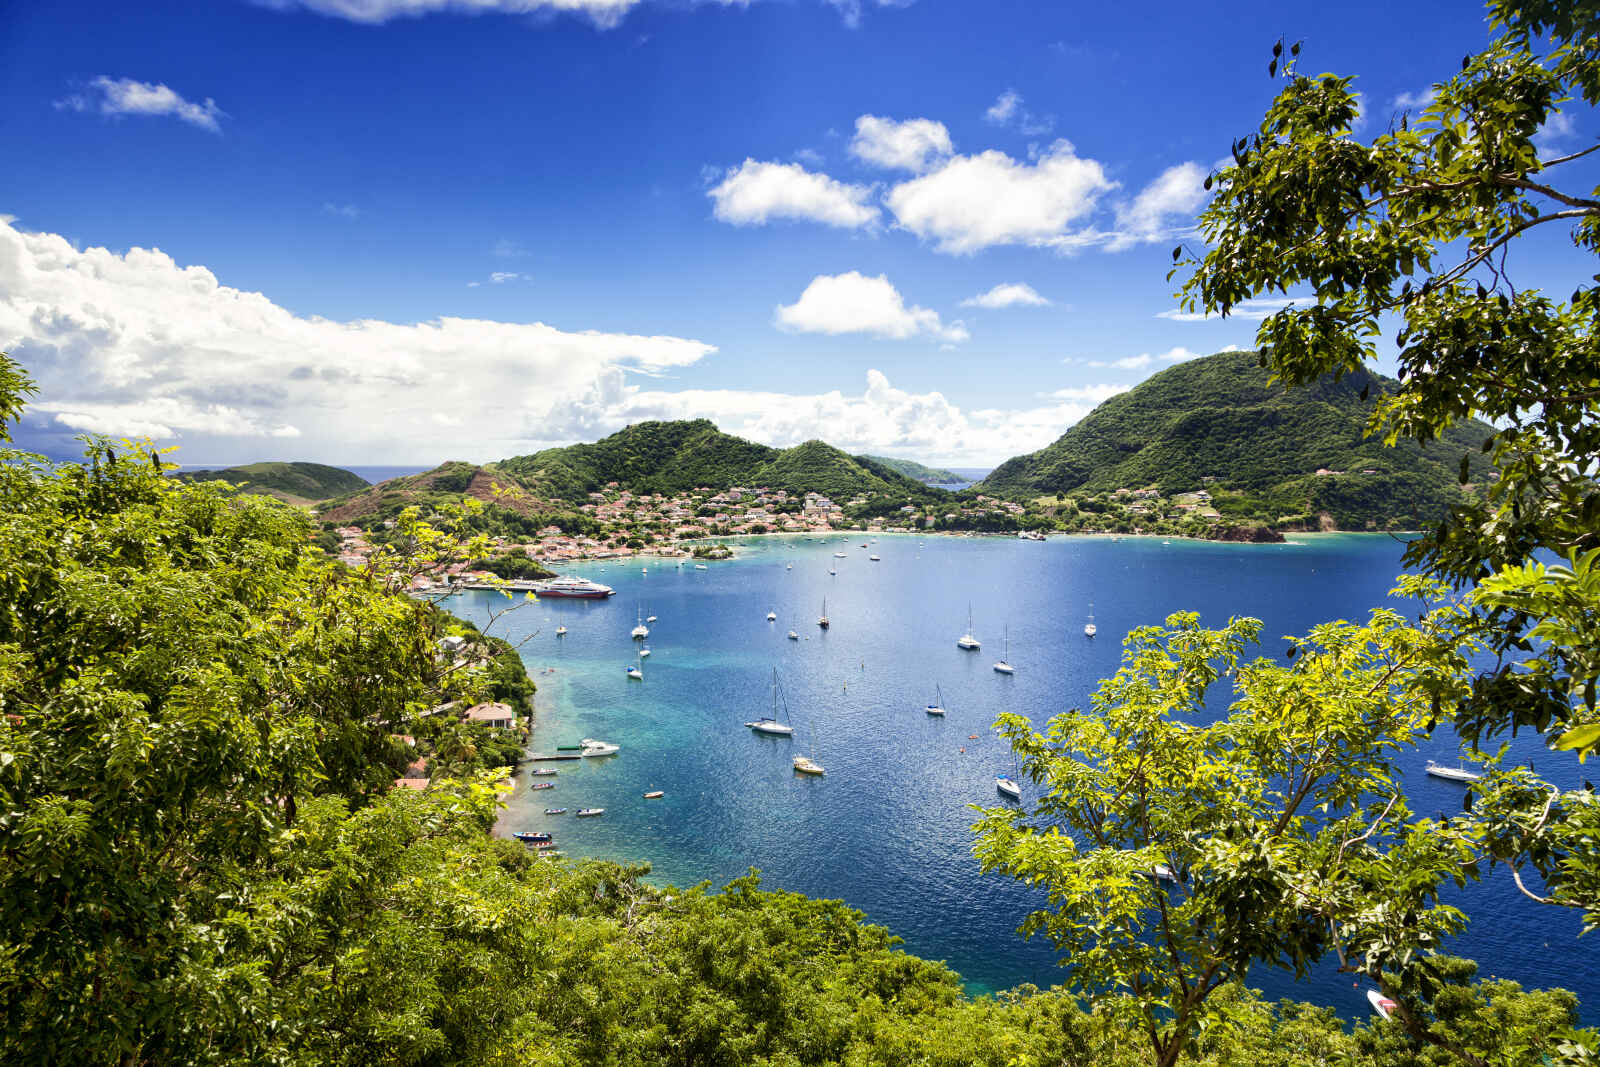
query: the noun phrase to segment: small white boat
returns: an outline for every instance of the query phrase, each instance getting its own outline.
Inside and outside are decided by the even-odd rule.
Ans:
[[[1391,1020],[1397,1007],[1396,1002],[1385,996],[1377,989],[1367,990],[1366,997],[1369,1003],[1380,1017],[1386,1020]]]
[[[876,553],[869,555],[869,561],[880,561],[881,557]]]
[[[581,741],[582,747],[579,754],[584,757],[600,757],[614,755],[620,751],[620,746],[616,744],[594,739],[586,738]]]
[[[832,576],[837,576],[837,571],[831,567],[830,568],[828,573]]]
[[[664,791],[658,790],[654,790],[643,793],[643,799],[658,799],[664,797]]]
[[[928,715],[939,716],[943,717],[946,713],[942,705],[942,692],[936,684],[936,700],[925,707],[925,710]]]
[[[789,640],[799,640],[799,636],[796,631],[790,630],[787,635]]]
[[[995,784],[998,791],[1004,795],[1016,800],[1021,800],[1021,788],[1014,778],[1004,775],[996,775]]]
[[[645,618],[645,623],[655,623],[657,620],[657,616],[651,615]]]
[[[825,775],[825,769],[819,764],[806,756],[794,756],[793,765],[795,771],[804,774],[820,776]]]
[[[642,658],[649,657],[651,654],[651,650],[647,647],[641,647],[638,654]]]
[[[776,736],[792,737],[794,730],[792,726],[779,720],[778,715],[778,694],[776,670],[774,668],[772,684],[772,710],[771,715],[744,723],[747,727],[758,733]]]
[[[1150,877],[1159,882],[1172,883],[1176,883],[1177,879],[1176,875],[1171,868],[1164,864],[1157,863],[1153,865],[1148,873]]]
[[[704,570],[708,569],[706,564],[695,564],[693,569],[700,570]]]
[[[554,634],[559,637],[567,635],[568,629],[564,626],[558,626]]]
[[[770,622],[775,621],[777,617],[775,612],[769,611],[766,616],[766,620]]]
[[[1481,772],[1472,771],[1462,767],[1453,768],[1430,760],[1425,770],[1428,775],[1451,781],[1462,782],[1472,782],[1480,780],[1483,776]]]
[[[631,680],[642,680],[643,676],[641,670],[635,666],[631,666],[626,669],[626,676]]]
[[[604,815],[605,808],[581,808],[575,813],[577,817],[592,817]]]
[[[843,552],[835,552],[834,555],[835,558],[846,558],[847,554]]]
[[[1000,660],[996,661],[993,665],[993,670],[998,673],[1009,675],[1014,674],[1015,669],[1009,662],[1009,633],[1007,628],[1005,636],[1004,651]]]
[[[649,633],[649,629],[640,618],[640,614],[636,611],[636,625],[630,632],[630,637],[635,640],[642,640],[647,637]]]
[[[786,565],[786,570],[792,570],[793,564],[792,566],[792,563]]]
[[[969,614],[966,632],[956,642],[957,646],[963,650],[972,651],[980,649],[982,645],[972,632],[972,622],[970,604],[969,605]]]
[[[1094,620],[1093,605],[1091,601],[1088,619],[1083,631],[1087,637],[1094,637],[1098,631]]]

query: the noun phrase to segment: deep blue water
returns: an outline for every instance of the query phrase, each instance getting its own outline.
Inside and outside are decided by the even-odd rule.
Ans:
[[[1039,895],[1004,877],[982,875],[972,854],[972,804],[996,805],[992,776],[1013,762],[990,726],[1001,711],[1019,711],[1040,724],[1070,706],[1086,706],[1097,681],[1117,669],[1123,633],[1179,610],[1196,609],[1210,626],[1239,613],[1264,620],[1264,653],[1282,654],[1282,636],[1334,618],[1359,618],[1384,600],[1399,569],[1400,544],[1382,535],[1325,535],[1282,546],[1247,546],[1158,539],[1056,538],[1043,542],[880,535],[870,563],[860,535],[824,544],[791,538],[753,539],[735,560],[700,570],[655,559],[574,568],[619,590],[605,602],[545,600],[504,617],[495,630],[516,643],[539,686],[537,751],[595,736],[624,746],[617,758],[558,763],[555,789],[529,792],[523,775],[500,829],[550,828],[566,854],[649,861],[660,882],[721,884],[759,866],[766,885],[842,899],[903,938],[912,953],[949,962],[976,992],[1063,980],[1052,947],[1014,932]],[[1577,990],[1590,1010],[1600,1002],[1600,951],[1592,939],[1579,940],[1576,916],[1526,901],[1502,868],[1455,897],[1475,919],[1454,950],[1480,961],[1483,973]],[[1250,980],[1270,996],[1313,1000],[1352,1015],[1366,1011],[1360,992],[1329,963],[1304,983],[1263,967]],[[1452,742],[1440,737],[1405,766],[1417,810],[1457,811],[1463,789],[1422,774],[1427,758],[1454,759]],[[773,668],[799,735],[793,741],[758,737],[741,724],[768,711]],[[635,611],[655,615],[642,682],[628,681]],[[496,595],[468,592],[445,605],[482,623]],[[811,754],[828,768],[824,779],[797,777],[789,766],[795,752]],[[603,818],[545,817],[546,806],[604,806]],[[1541,770],[1572,782],[1577,764],[1543,752]],[[981,652],[957,650],[970,603]],[[1014,677],[993,672],[1007,631]],[[923,713],[938,684],[948,715],[938,720]],[[1092,600],[1100,635],[1091,642],[1081,631]],[[825,596],[833,628],[822,633],[815,622]]]

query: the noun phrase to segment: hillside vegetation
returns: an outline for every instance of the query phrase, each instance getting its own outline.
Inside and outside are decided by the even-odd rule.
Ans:
[[[687,421],[647,422],[634,425],[598,441],[547,450],[502,461],[495,468],[536,494],[568,499],[583,497],[614,481],[632,493],[673,493],[700,487],[723,489],[733,486],[764,487],[798,493],[816,491],[838,499],[871,492],[926,492],[924,485],[885,464],[866,457],[853,457],[820,441],[809,441],[789,449],[776,449],[723,433],[707,419]]]
[[[1153,487],[1169,493],[1203,489],[1233,494],[1229,505],[1234,514],[1270,520],[1312,520],[1324,514],[1340,527],[1407,525],[1440,517],[1460,496],[1459,465],[1466,456],[1471,480],[1482,481],[1491,471],[1479,448],[1492,429],[1474,420],[1457,425],[1426,446],[1406,439],[1391,447],[1364,434],[1373,405],[1396,384],[1364,371],[1292,390],[1271,384],[1253,352],[1226,352],[1174,366],[1106,401],[1045,449],[1009,460],[978,485],[981,491],[1011,495],[1109,491]]]
[[[915,480],[930,484],[944,484],[961,483],[968,480],[948,469],[933,468],[913,460],[901,458],[863,455],[857,459],[868,460],[887,467]]]
[[[363,478],[345,469],[311,462],[258,462],[223,469],[183,471],[177,477],[197,482],[221,480],[240,486],[244,491],[292,498],[297,501],[320,501],[360,491],[370,484]]]

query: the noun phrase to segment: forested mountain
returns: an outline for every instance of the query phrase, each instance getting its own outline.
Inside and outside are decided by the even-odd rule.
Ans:
[[[871,461],[890,468],[906,476],[928,484],[948,484],[965,482],[967,479],[952,471],[940,468],[933,468],[913,460],[901,458],[863,455],[856,458]]]
[[[809,441],[789,449],[776,449],[721,432],[707,419],[637,423],[594,443],[555,448],[502,461],[496,467],[535,494],[568,499],[581,497],[614,481],[629,491],[671,493],[698,487],[762,486],[797,492],[817,491],[839,499],[866,492],[925,491],[924,485],[869,457],[853,457],[820,441]]]
[[[302,501],[319,501],[365,489],[369,484],[365,479],[345,469],[311,462],[258,462],[224,469],[183,471],[177,477],[194,481],[224,480],[240,486],[247,492],[265,493]]]
[[[1372,519],[1379,525],[1436,517],[1459,495],[1459,464],[1466,455],[1471,479],[1480,482],[1491,471],[1479,448],[1492,429],[1476,420],[1458,424],[1441,439],[1423,446],[1408,439],[1391,446],[1363,434],[1374,403],[1395,384],[1365,371],[1291,390],[1270,383],[1254,352],[1227,352],[1169,367],[1124,394],[1111,397],[1045,449],[1006,461],[978,486],[983,491],[1014,495],[1153,487],[1169,492],[1204,489],[1235,491],[1268,504],[1272,513],[1330,514],[1338,526],[1351,527]]]

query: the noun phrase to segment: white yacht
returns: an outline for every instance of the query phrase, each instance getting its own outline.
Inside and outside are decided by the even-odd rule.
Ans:
[[[869,561],[879,561],[882,559],[878,554],[874,553],[868,556]]]
[[[1464,782],[1473,782],[1479,780],[1483,777],[1482,773],[1469,770],[1463,767],[1452,768],[1429,760],[1425,771],[1428,775],[1451,781]]]
[[[971,611],[969,603],[969,616],[966,631],[956,642],[957,646],[963,650],[972,651],[978,650],[982,645],[973,634]]]
[[[635,666],[629,666],[626,670],[626,676],[631,680],[642,680],[643,676],[639,667]]]
[[[776,671],[774,668],[772,683],[772,710],[771,715],[744,723],[748,727],[758,733],[776,736],[793,736],[794,730],[792,726],[779,720],[778,715],[778,692]]]
[[[554,634],[559,637],[567,635],[568,628],[563,625],[557,627]]]
[[[585,738],[580,741],[582,746],[580,754],[584,757],[600,757],[614,755],[620,751],[620,745],[590,738]]]
[[[1014,778],[1002,774],[995,777],[995,785],[999,792],[1015,800],[1021,800],[1021,787]]]
[[[630,632],[630,637],[635,640],[642,640],[648,637],[650,630],[639,617],[639,615],[636,611],[636,625]]]
[[[652,614],[652,615],[646,617],[645,622],[648,623],[655,623],[658,617]]]
[[[799,636],[796,631],[790,630],[787,635],[787,639],[796,641],[799,640]]]
[[[1088,620],[1084,627],[1084,634],[1089,637],[1094,637],[1098,631],[1094,621],[1093,606],[1091,601]]]
[[[794,770],[800,773],[819,776],[825,775],[825,769],[813,760],[805,756],[794,756],[793,761]]]
[[[993,664],[993,670],[998,673],[1009,675],[1014,674],[1015,669],[1009,662],[1009,632],[1007,626],[1005,636],[1003,656]]]
[[[651,654],[651,650],[647,647],[641,647],[638,654],[641,659],[649,657]]]
[[[936,700],[927,705],[925,710],[928,715],[938,716],[943,717],[946,713],[942,703],[942,690],[936,685]]]
[[[766,620],[770,622],[776,621],[777,616],[774,611],[769,611],[766,616]]]

